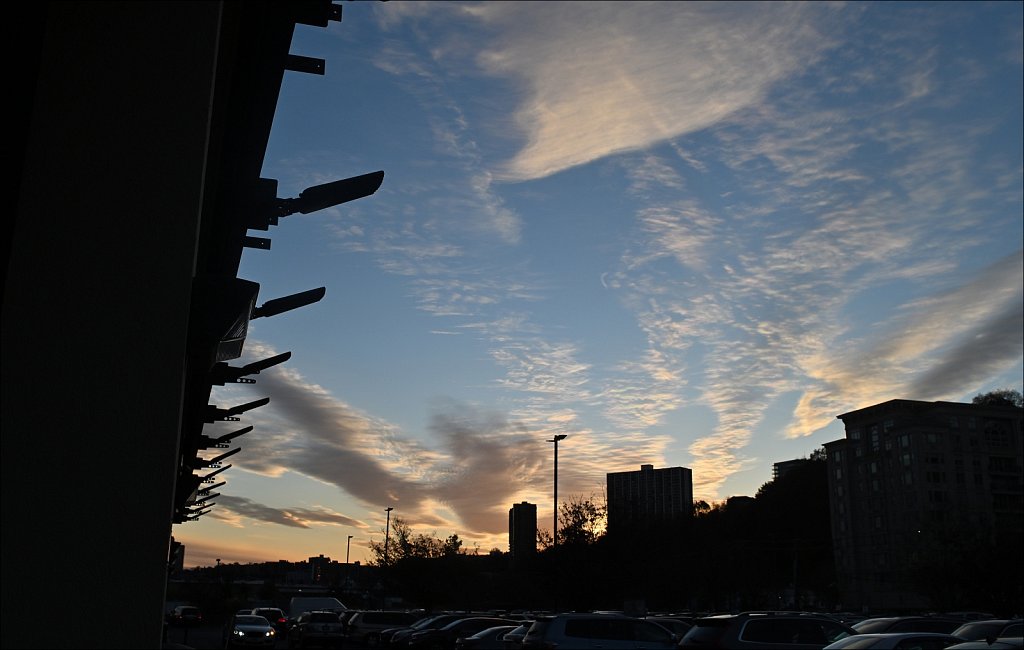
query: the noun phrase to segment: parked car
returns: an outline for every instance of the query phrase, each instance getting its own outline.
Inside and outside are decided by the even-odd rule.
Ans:
[[[235,614],[225,628],[225,647],[229,649],[238,648],[257,647],[271,648],[275,646],[277,633],[270,621],[264,617],[250,614],[244,615]]]
[[[202,622],[203,618],[200,608],[195,606],[181,605],[171,610],[168,615],[168,623],[175,626],[188,627],[199,626]]]
[[[503,650],[517,650],[522,647],[522,641],[532,625],[532,620],[524,623],[503,635],[502,642],[502,646]]]
[[[302,613],[316,611],[325,611],[329,610],[339,614],[350,609],[337,599],[332,597],[297,597],[290,598],[288,609],[288,616],[290,620],[295,621]]]
[[[514,625],[500,625],[484,629],[467,637],[462,637],[457,639],[455,645],[456,650],[504,650],[505,646],[503,636],[518,627]]]
[[[741,614],[712,616],[696,619],[679,644],[679,648],[715,648],[733,650],[821,650],[826,646],[846,637],[857,634],[856,630],[824,615],[795,612],[746,612]]]
[[[969,611],[957,611],[953,612],[947,612],[942,615],[949,617],[961,619],[965,621],[972,621],[984,619],[996,619],[995,615],[989,612]]]
[[[468,617],[468,614],[439,614],[416,622],[413,626],[396,630],[385,637],[384,633],[381,634],[381,643],[383,646],[386,640],[387,647],[394,648],[407,647],[409,638],[415,633],[427,629],[439,629],[453,621]]]
[[[1024,623],[1019,619],[998,619],[976,620],[965,623],[954,630],[952,634],[967,641],[1005,637],[1024,637]]]
[[[406,611],[372,610],[360,610],[350,613],[344,621],[346,629],[346,638],[350,641],[356,643],[367,643],[370,637],[375,635],[384,630],[392,628],[412,625],[420,618],[416,614]]]
[[[1024,648],[1024,637],[1003,637],[992,641],[984,640],[980,640],[968,641],[949,646],[947,650],[1015,650]]]
[[[898,632],[894,633],[878,633],[860,634],[848,637],[826,646],[825,650],[943,650],[963,640],[949,634],[922,632]]]
[[[391,642],[394,635],[400,632],[412,629],[418,629],[427,624],[437,616],[435,615],[428,615],[422,617],[410,625],[388,628],[375,632],[370,632],[363,641],[368,647],[373,648],[387,646],[392,646]]]
[[[288,619],[283,610],[279,608],[263,607],[251,609],[250,614],[266,618],[274,628],[277,633],[286,633],[288,628]]]
[[[289,629],[288,636],[288,647],[328,646],[341,647],[344,641],[344,627],[340,620],[337,612],[330,610],[319,610],[301,613]]]
[[[427,627],[412,634],[408,639],[407,647],[418,650],[454,650],[457,639],[469,636],[493,626],[513,623],[512,620],[492,617],[476,617],[470,616],[449,622],[448,624],[438,628]]]
[[[653,649],[676,649],[679,638],[660,625],[649,621],[618,614],[594,614],[563,614],[536,618],[523,640],[521,648],[571,648],[578,650],[593,648],[604,648],[609,650],[628,649],[646,650]]]
[[[892,632],[932,632],[950,634],[964,623],[963,619],[959,618],[939,616],[899,616],[895,617],[879,617],[866,619],[857,623],[852,626],[858,633],[862,634]]]
[[[680,640],[692,626],[692,624],[681,619],[667,616],[647,616],[643,618],[661,625],[677,636]]]

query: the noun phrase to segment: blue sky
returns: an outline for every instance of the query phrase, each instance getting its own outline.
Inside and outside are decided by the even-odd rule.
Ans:
[[[518,501],[537,503],[541,528],[552,519],[552,434],[568,434],[559,447],[559,497],[603,498],[605,474],[646,465],[691,467],[696,498],[714,501],[753,493],[771,478],[771,463],[801,457],[844,434],[836,415],[893,398],[963,401],[991,388],[1022,388],[1024,269],[1022,262],[1022,3],[996,3],[369,2],[344,4],[344,20],[325,29],[297,26],[291,52],[326,59],[326,76],[286,74],[264,167],[284,199],[318,183],[384,169],[385,183],[375,196],[308,215],[289,216],[271,231],[272,250],[246,250],[239,276],[261,283],[260,302],[322,285],[328,292],[319,304],[250,324],[245,361],[290,349],[291,361],[261,374],[254,386],[230,386],[214,394],[221,406],[269,396],[270,404],[242,418],[256,429],[242,437],[214,509],[198,521],[174,527],[190,565],[330,556],[344,562],[349,534],[352,560],[366,561],[369,541],[381,541],[388,506],[420,533],[461,536],[470,550],[507,549],[507,510]]]

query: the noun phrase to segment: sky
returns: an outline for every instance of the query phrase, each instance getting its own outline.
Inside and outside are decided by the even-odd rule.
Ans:
[[[468,552],[507,551],[508,509],[522,500],[537,504],[539,527],[550,531],[553,509],[553,436],[559,434],[558,497],[603,501],[606,474],[651,465],[692,469],[694,498],[713,502],[755,493],[772,475],[772,463],[798,458],[845,434],[837,415],[891,399],[968,401],[981,391],[1024,388],[1022,3],[430,2],[344,2],[343,21],[324,28],[297,26],[291,53],[326,59],[326,75],[285,74],[262,176],[278,179],[280,198],[338,179],[384,169],[384,184],[374,196],[306,215],[291,215],[270,231],[272,250],[246,249],[238,276],[261,283],[259,302],[325,285],[326,297],[314,306],[251,322],[241,363],[291,350],[291,360],[256,376],[257,384],[218,387],[211,402],[225,407],[269,396],[269,405],[244,414],[240,423],[208,425],[207,436],[250,425],[209,513],[171,531],[186,547],[186,566],[305,559],[312,556],[367,562],[370,543],[384,541],[388,506],[418,534],[459,536]]]

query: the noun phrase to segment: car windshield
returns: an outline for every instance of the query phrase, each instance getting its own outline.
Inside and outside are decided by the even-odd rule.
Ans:
[[[870,619],[857,623],[853,627],[859,634],[875,633],[886,632],[896,619],[894,618],[877,618]]]
[[[310,615],[309,621],[319,623],[329,623],[327,622],[336,623],[340,621],[338,615],[328,612],[315,612]]]
[[[512,630],[507,634],[511,635],[525,635],[526,633],[532,625],[532,622],[528,624],[521,625]]]
[[[873,648],[879,643],[879,639],[875,637],[856,638],[861,635],[856,636],[850,637],[846,640],[843,640],[843,643],[840,647],[844,650],[856,650]]]
[[[421,629],[428,625],[440,616],[429,616],[420,619],[408,627],[415,629]]]
[[[259,625],[268,626],[269,622],[267,619],[261,616],[252,615],[236,616],[236,624],[241,625]]]

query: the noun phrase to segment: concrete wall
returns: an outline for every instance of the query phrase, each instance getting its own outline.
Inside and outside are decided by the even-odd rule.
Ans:
[[[2,348],[3,531],[3,647],[160,647],[190,288],[196,249],[212,85],[221,2],[51,3],[39,59],[37,88],[31,124],[9,124],[28,143],[4,293]]]

